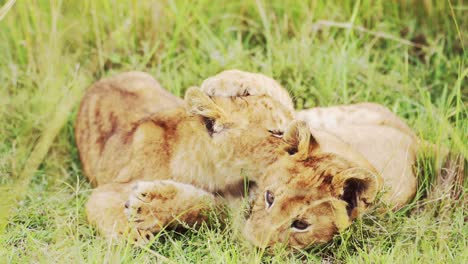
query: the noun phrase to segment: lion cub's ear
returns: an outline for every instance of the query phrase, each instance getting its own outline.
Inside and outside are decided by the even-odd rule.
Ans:
[[[311,134],[309,126],[303,121],[294,120],[289,126],[286,130],[284,134],[283,139],[286,144],[286,150],[290,155],[294,155],[297,159],[302,160],[306,159],[310,151],[314,148],[318,146],[318,144]]]
[[[186,91],[184,100],[185,100],[189,114],[196,115],[200,115],[212,119],[216,119],[222,117],[223,113],[222,109],[217,106],[210,97],[203,92],[197,87],[191,87]]]
[[[376,175],[371,171],[359,168],[344,171],[339,174],[334,176],[332,182],[333,189],[335,190],[335,195],[347,203],[346,209],[349,217],[353,219],[357,217],[363,213],[369,204],[375,200],[378,190],[378,175]]]
[[[186,104],[187,110],[190,115],[198,115],[203,117],[206,127],[210,135],[221,131],[231,125],[227,120],[226,115],[222,109],[207,95],[203,92],[197,87],[191,87],[186,91],[184,100]]]

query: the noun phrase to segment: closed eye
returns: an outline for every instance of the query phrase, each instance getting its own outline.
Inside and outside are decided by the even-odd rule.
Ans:
[[[280,138],[283,136],[283,131],[279,130],[268,130],[268,132],[272,134],[272,136]]]

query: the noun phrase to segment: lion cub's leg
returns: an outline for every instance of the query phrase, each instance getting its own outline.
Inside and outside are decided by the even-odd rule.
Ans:
[[[125,214],[131,226],[133,226],[138,230],[144,231],[157,232],[166,227],[174,227],[181,224],[192,226],[197,223],[206,220],[206,212],[211,209],[215,203],[215,199],[213,195],[203,190],[190,185],[177,182],[170,180],[158,180],[154,181],[139,181],[133,188],[128,200],[125,204]]]

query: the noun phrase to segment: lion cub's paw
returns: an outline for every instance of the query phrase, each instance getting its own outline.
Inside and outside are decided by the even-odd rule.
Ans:
[[[172,218],[171,205],[173,205],[173,199],[178,195],[178,190],[175,186],[164,181],[156,181],[152,182],[142,181],[135,185],[129,199],[125,204],[125,213],[130,224],[139,230],[157,232],[167,225]]]
[[[254,96],[267,95],[278,101],[289,109],[294,110],[294,105],[287,91],[277,82],[273,79],[263,74],[253,73],[237,70],[227,70],[204,80],[200,88],[205,93],[210,96],[233,97]]]
[[[136,184],[128,200],[125,204],[125,213],[131,227],[135,228],[140,231],[158,232],[168,225],[172,227],[182,223],[191,226],[198,222],[205,220],[204,211],[209,210],[214,201],[214,197],[205,191],[197,188],[191,185],[179,183],[169,180],[158,180],[156,181],[141,181]]]
[[[155,237],[152,231],[139,229],[136,228],[132,228],[127,236],[130,241],[131,242],[137,244],[135,245],[139,245],[143,246],[153,241],[154,237]]]

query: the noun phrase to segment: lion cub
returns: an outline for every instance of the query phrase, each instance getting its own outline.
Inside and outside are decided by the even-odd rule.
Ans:
[[[413,169],[416,159],[417,141],[413,135],[394,128],[399,124],[367,123],[361,121],[355,124],[342,121],[342,124],[319,127],[312,127],[303,121],[296,121],[297,148],[291,151],[292,155],[283,157],[268,167],[258,186],[258,193],[252,207],[252,213],[247,221],[244,232],[247,238],[256,245],[261,247],[270,246],[277,243],[283,243],[295,248],[304,248],[317,243],[327,242],[337,233],[348,227],[354,219],[362,215],[373,202],[380,191],[385,191],[381,200],[391,208],[397,209],[407,203],[416,193],[417,182]],[[298,117],[326,120],[328,109],[332,120],[335,108],[321,108],[323,117],[316,116],[316,108],[298,113]],[[368,110],[369,105],[365,104],[343,106],[351,116],[353,111],[360,111],[364,114],[377,114],[372,110]]]
[[[285,144],[276,131],[283,131],[293,118],[294,112],[269,96],[263,95],[244,97],[210,97],[196,87],[188,88],[183,101],[165,91],[150,75],[139,72],[129,72],[99,81],[90,87],[83,98],[76,121],[75,134],[84,172],[95,187],[86,206],[88,218],[100,231],[109,236],[123,234],[129,230],[135,239],[141,241],[151,239],[153,233],[166,226],[182,221],[190,225],[203,219],[203,211],[213,205],[217,194],[237,196],[244,192],[244,175],[250,175],[253,181],[264,172],[264,168],[273,163],[282,153]]]
[[[353,105],[317,108],[296,112],[296,119],[282,135],[284,141],[289,143],[288,155],[283,156],[267,168],[263,176],[257,179],[257,189],[250,216],[245,225],[244,234],[254,244],[261,247],[282,243],[295,248],[304,248],[312,244],[329,241],[338,232],[342,231],[374,201],[378,192],[384,191],[383,202],[396,209],[407,203],[415,194],[417,181],[413,169],[416,159],[418,140],[412,131],[401,119],[381,105],[370,103],[362,103]],[[203,82],[201,89],[210,95],[237,96],[248,98],[249,95],[268,95],[285,105],[290,105],[286,91],[281,86],[269,85],[261,85],[274,80],[250,75],[239,79],[240,71],[226,71]]]
[[[415,193],[415,177],[411,170],[417,141],[407,126],[389,111],[379,105],[367,104],[322,109],[317,108],[297,113],[297,118],[305,121],[293,120],[292,102],[285,90],[270,78],[240,71],[228,71],[205,81],[200,89],[191,87],[182,100],[165,92],[151,76],[139,72],[126,73],[97,82],[88,91],[82,102],[76,124],[76,138],[85,173],[96,187],[87,204],[88,219],[107,235],[114,235],[129,230],[136,240],[146,241],[162,228],[180,221],[190,225],[203,220],[203,210],[209,210],[218,195],[237,196],[243,191],[244,174],[258,187],[253,191],[255,199],[244,229],[246,237],[256,245],[262,247],[280,243],[296,248],[303,248],[316,243],[329,241],[336,233],[344,229],[374,201],[378,192],[387,187],[384,198],[395,207],[403,206]]]

